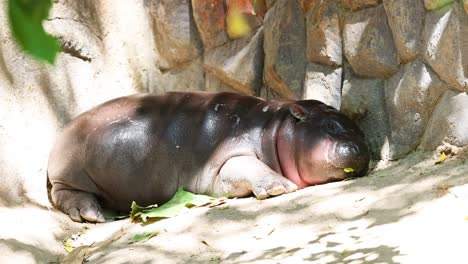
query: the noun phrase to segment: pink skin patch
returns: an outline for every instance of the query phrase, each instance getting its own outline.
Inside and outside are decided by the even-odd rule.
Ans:
[[[309,186],[307,182],[304,181],[298,172],[294,153],[295,151],[292,147],[294,143],[290,139],[283,136],[279,136],[277,140],[278,140],[277,145],[278,157],[282,172],[283,175],[288,179],[298,186],[299,189]]]
[[[303,181],[309,185],[308,186],[326,183],[329,182],[330,175],[325,174],[328,169],[330,164],[329,157],[329,152],[333,145],[332,141],[325,139],[320,141],[318,145],[314,147],[313,151],[305,155],[298,158],[299,168],[298,172],[302,177]],[[301,160],[306,159],[308,160]]]
[[[294,137],[292,131],[284,131],[288,129],[284,126],[277,139],[277,145],[278,157],[282,173],[285,177],[297,185],[299,189],[309,186],[328,182],[328,178],[327,175],[319,175],[324,172],[329,163],[328,155],[330,147],[333,147],[333,143],[327,139],[322,140],[314,149],[313,152],[308,152],[299,154],[295,148],[296,143],[292,138]]]

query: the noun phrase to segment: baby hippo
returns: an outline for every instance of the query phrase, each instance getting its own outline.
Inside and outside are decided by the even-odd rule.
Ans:
[[[104,222],[102,207],[128,212],[133,201],[140,205],[161,204],[169,200],[180,186],[191,192],[214,196],[243,197],[253,194],[259,199],[291,192],[304,187],[366,175],[368,168],[370,155],[361,130],[339,111],[321,102],[314,100],[278,100],[266,101],[260,98],[230,93],[170,92],[163,95],[141,94],[118,98],[102,104],[78,116],[66,126],[54,145],[49,157],[48,177],[52,186],[51,195],[53,203],[75,221]]]

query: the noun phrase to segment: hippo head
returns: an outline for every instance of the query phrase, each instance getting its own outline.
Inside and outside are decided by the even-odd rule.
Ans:
[[[370,158],[370,154],[362,132],[351,120],[334,108],[315,100],[303,100],[289,106],[291,117],[287,119],[286,124],[282,129],[278,138],[278,155],[284,175],[301,188],[307,186],[342,180],[346,178],[364,176],[368,171]]]

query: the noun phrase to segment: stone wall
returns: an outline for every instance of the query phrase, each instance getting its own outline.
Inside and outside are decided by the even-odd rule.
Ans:
[[[295,98],[318,99],[344,111],[363,128],[375,158],[398,159],[419,147],[431,150],[444,143],[460,146],[468,144],[468,0],[267,0],[261,1],[237,0],[148,0],[144,1],[60,0],[55,2],[45,29],[59,38],[64,49],[54,66],[39,64],[17,48],[8,29],[5,0],[0,3],[0,127],[0,174],[4,179],[0,187],[0,205],[16,205],[28,200],[47,205],[45,186],[47,156],[56,133],[72,117],[96,104],[117,96],[146,91],[159,93],[172,90],[232,91],[269,98]],[[239,5],[251,31],[241,38],[229,30],[230,17]]]
[[[420,146],[427,149],[433,149],[444,141],[456,145],[465,145],[468,141],[468,127],[462,122],[448,123],[448,117],[439,112],[441,96],[458,96],[456,102],[466,102],[468,55],[467,36],[468,24],[463,1],[376,0],[342,1],[298,0],[257,1],[258,7],[245,5],[245,1],[218,1],[192,1],[192,11],[187,1],[151,1],[151,8],[156,24],[156,37],[161,44],[160,61],[173,63],[158,63],[159,68],[173,73],[188,65],[198,64],[194,68],[202,68],[197,79],[193,74],[195,69],[179,73],[182,83],[186,76],[204,81],[196,81],[199,90],[229,90],[270,98],[293,98],[318,99],[342,110],[359,123],[366,133],[375,158],[398,159]],[[230,39],[226,19],[233,10],[232,2],[240,3],[252,29],[251,34],[240,39]],[[443,130],[426,132],[426,128],[444,120],[448,127]],[[183,19],[168,18],[171,14],[178,13],[182,5],[185,9]],[[466,108],[460,107],[461,111],[456,118],[466,117]],[[190,54],[185,54],[188,49],[194,49]]]

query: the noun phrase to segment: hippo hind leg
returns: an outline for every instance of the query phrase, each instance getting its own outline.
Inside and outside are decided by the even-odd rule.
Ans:
[[[103,222],[105,221],[104,217],[102,213],[102,209],[94,195],[90,193],[77,190],[63,189],[57,190],[58,185],[53,185],[51,193],[52,199],[55,204],[60,210],[69,215],[72,220],[78,222],[82,222],[85,220],[91,222]]]

